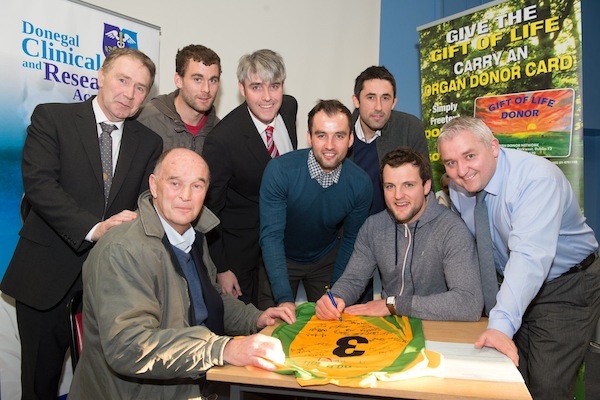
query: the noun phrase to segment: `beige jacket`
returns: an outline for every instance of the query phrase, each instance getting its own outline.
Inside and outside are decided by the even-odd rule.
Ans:
[[[83,311],[84,336],[83,351],[73,378],[69,399],[186,399],[200,397],[199,378],[212,366],[223,365],[223,350],[230,336],[219,336],[202,326],[189,326],[190,299],[185,279],[175,271],[169,251],[162,242],[165,233],[151,202],[149,192],[144,192],[138,200],[138,219],[113,228],[94,247],[83,267],[83,282],[84,288]],[[251,305],[247,305],[229,295],[222,295],[224,306],[224,326],[227,333],[233,335],[253,333],[257,330],[256,323],[261,312]],[[220,221],[205,207],[195,228],[204,233],[215,227]],[[212,281],[216,286],[216,268],[210,259],[205,240],[202,257]]]

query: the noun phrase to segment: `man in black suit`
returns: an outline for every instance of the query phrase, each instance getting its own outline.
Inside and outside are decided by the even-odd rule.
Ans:
[[[112,227],[136,218],[134,211],[138,195],[148,188],[148,178],[162,149],[162,142],[159,136],[138,122],[128,119],[136,113],[149,92],[154,80],[155,65],[144,53],[132,49],[118,49],[107,56],[98,74],[98,96],[85,102],[74,104],[41,104],[34,109],[23,151],[22,170],[25,194],[23,200],[29,204],[15,252],[1,284],[1,290],[16,299],[16,308],[22,351],[22,399],[56,399],[65,354],[69,346],[69,330],[66,305],[75,291],[81,290],[81,267],[91,247]]]
[[[214,235],[209,239],[211,256],[217,267],[218,273],[217,279],[224,292],[232,294],[247,303],[258,305],[258,270],[262,263],[259,243],[259,190],[263,172],[269,160],[297,148],[296,121],[297,103],[294,98],[283,94],[283,86],[286,76],[283,60],[280,55],[270,50],[263,49],[241,57],[237,72],[239,91],[246,101],[228,114],[208,135],[204,146],[203,155],[211,170],[211,185],[208,192],[207,205],[221,219],[221,225],[213,231]]]

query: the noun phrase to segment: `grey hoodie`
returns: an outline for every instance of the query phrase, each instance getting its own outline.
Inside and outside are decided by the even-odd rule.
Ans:
[[[477,321],[481,317],[483,302],[477,255],[473,236],[459,216],[437,202],[434,195],[430,193],[427,199],[427,208],[418,221],[410,224],[398,224],[387,209],[368,218],[358,233],[353,253],[342,276],[331,289],[334,295],[343,299],[348,306],[355,303],[377,268],[380,272],[384,296],[396,296],[396,310],[398,314],[429,320],[444,320]]]

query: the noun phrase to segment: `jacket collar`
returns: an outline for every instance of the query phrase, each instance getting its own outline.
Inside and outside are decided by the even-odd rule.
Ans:
[[[179,132],[187,132],[187,128],[182,120],[175,107],[175,99],[179,94],[179,89],[176,90],[168,94],[158,96],[152,99],[150,102],[155,108],[178,125]],[[207,115],[207,119],[205,127],[203,130],[208,129],[212,129],[212,126],[208,126],[211,124],[214,125],[214,121],[216,118],[216,112],[214,104]]]
[[[138,199],[138,211],[142,226],[146,235],[157,237],[161,239],[165,234],[163,227],[155,210],[151,200],[152,199],[149,189],[140,195]],[[195,229],[204,234],[216,227],[220,222],[216,215],[210,211],[207,207],[203,206],[200,216],[194,226]]]

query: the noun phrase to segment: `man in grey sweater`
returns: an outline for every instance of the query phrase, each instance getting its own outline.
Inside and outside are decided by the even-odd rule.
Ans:
[[[326,294],[317,301],[316,314],[320,319],[328,320],[339,319],[342,311],[349,314],[370,316],[403,315],[430,320],[445,320],[476,321],[482,316],[483,300],[476,250],[473,237],[460,217],[436,201],[431,189],[431,176],[429,164],[420,154],[409,148],[399,148],[386,154],[382,160],[381,175],[387,209],[368,218],[359,232],[352,255],[343,274],[332,289],[337,309]],[[385,298],[347,307],[346,304],[354,304],[377,269],[380,273]]]

